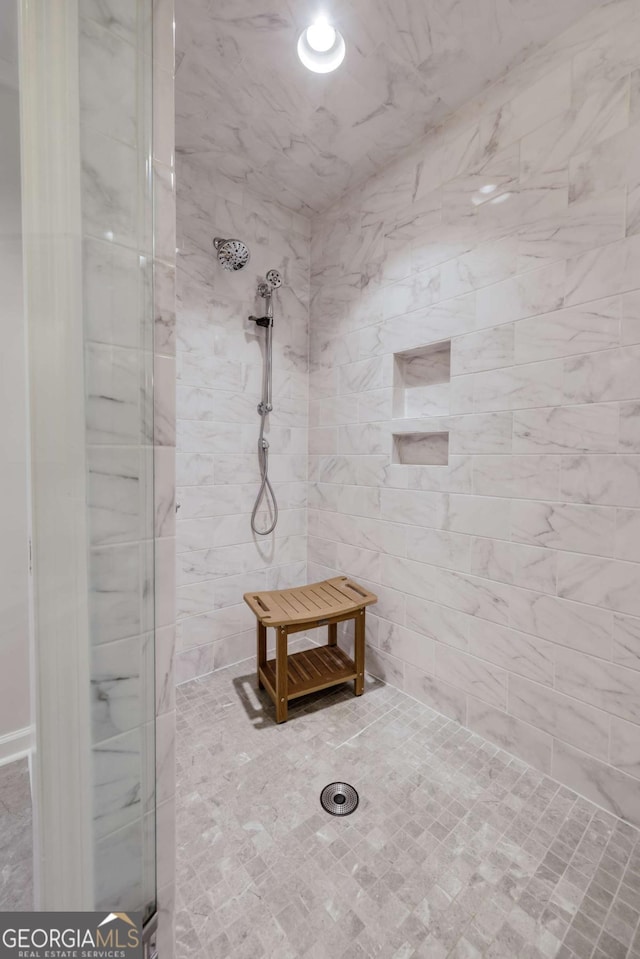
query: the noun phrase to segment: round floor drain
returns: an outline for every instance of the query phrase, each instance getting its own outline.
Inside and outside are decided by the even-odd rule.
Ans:
[[[339,816],[343,816],[351,814],[357,808],[359,801],[358,793],[351,785],[341,782],[334,782],[323,788],[320,798],[323,809],[332,815]]]

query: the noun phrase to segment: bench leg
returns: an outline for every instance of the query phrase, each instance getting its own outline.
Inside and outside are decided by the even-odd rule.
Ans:
[[[278,724],[287,721],[288,713],[288,702],[287,651],[287,628],[282,626],[277,628],[276,643],[276,720]]]
[[[337,646],[337,623],[330,623],[328,626],[328,646]]]
[[[264,685],[260,677],[260,670],[265,664],[267,660],[267,634],[266,627],[259,620],[257,623],[257,671],[258,685],[260,689],[264,689]]]
[[[357,675],[354,684],[356,697],[362,695],[364,691],[365,649],[365,609],[363,608],[357,614],[355,618],[355,649],[354,654],[355,666]]]

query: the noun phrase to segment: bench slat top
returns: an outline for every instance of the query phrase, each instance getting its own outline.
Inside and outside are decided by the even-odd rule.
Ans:
[[[377,602],[377,596],[344,575],[293,589],[252,592],[245,593],[243,598],[263,625],[268,626],[292,625],[321,620],[354,612],[363,607]]]

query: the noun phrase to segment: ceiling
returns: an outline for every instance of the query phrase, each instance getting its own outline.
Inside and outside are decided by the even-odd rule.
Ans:
[[[601,0],[181,0],[176,6],[176,143],[178,152],[204,154],[201,159],[254,191],[307,215],[331,205],[351,186],[377,170],[535,47],[542,45],[589,10],[600,5]],[[298,33],[322,12],[344,35],[348,50],[343,64],[335,73],[320,75],[305,70],[296,55]]]

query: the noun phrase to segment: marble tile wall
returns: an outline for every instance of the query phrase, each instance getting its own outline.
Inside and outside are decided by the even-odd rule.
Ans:
[[[82,5],[79,36],[83,239],[83,288],[86,344],[88,500],[93,772],[96,907],[146,909],[157,897],[160,916],[159,938],[167,955],[173,955],[174,807],[175,488],[175,233],[173,2],[164,0],[137,0],[136,4],[90,3]]]
[[[367,627],[371,671],[515,754],[618,815],[640,824],[640,182],[640,9],[636,3],[614,0],[580,21],[446,122],[426,140],[313,221],[311,254],[309,577],[350,573],[380,595]],[[448,409],[394,407],[394,353],[451,340]],[[449,431],[448,465],[422,466],[393,463],[392,434],[400,429],[416,432]]]
[[[175,800],[176,789],[175,746],[176,714],[175,710],[176,580],[176,420],[175,394],[176,256],[175,123],[174,85],[175,69],[174,0],[153,0],[153,24],[152,33],[154,237],[153,307],[154,385],[154,418],[155,654],[155,762],[156,784],[155,835],[156,898],[158,917],[157,947],[159,956],[173,956],[175,935],[175,875],[176,871]]]
[[[178,261],[177,266],[177,634],[176,675],[179,683],[255,654],[255,619],[241,597],[246,590],[298,586],[306,579],[307,550],[306,533],[307,475],[309,251],[309,220],[255,196],[220,175],[210,154],[178,155],[177,176]],[[280,508],[275,533],[262,538],[251,532],[250,517],[259,486],[257,451],[259,420],[257,409],[262,387],[264,332],[246,319],[250,314],[263,315],[264,301],[256,297],[257,282],[271,267],[280,270],[285,281],[274,297],[273,368],[273,407],[268,426],[270,475]],[[218,264],[212,244],[214,236],[238,238],[248,244],[252,257],[243,271],[227,272]],[[260,526],[268,526],[265,510],[258,515]]]

